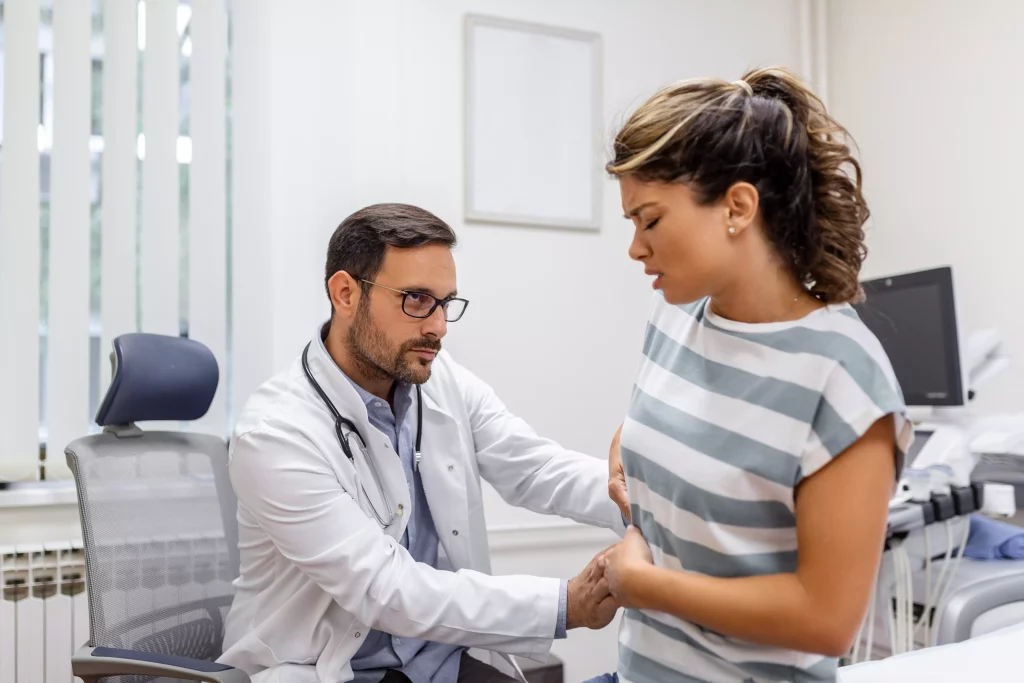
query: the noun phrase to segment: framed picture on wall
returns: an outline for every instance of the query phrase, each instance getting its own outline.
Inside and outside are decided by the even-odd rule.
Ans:
[[[602,152],[601,40],[599,34],[481,16],[471,15],[465,19],[465,189],[465,217],[467,221],[589,230],[599,230],[603,179]]]

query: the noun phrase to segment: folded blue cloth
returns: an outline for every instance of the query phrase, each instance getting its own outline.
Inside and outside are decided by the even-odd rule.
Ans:
[[[1009,559],[1024,559],[1024,528],[1007,523],[994,520],[981,515],[971,515],[970,520],[970,527],[968,541],[964,550],[964,554],[967,558],[982,560]]]
[[[592,679],[591,679],[585,683],[619,683],[619,679],[617,673],[608,673]]]

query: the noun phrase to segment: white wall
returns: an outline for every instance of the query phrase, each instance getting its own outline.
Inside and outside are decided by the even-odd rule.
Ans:
[[[1016,361],[1011,371],[978,396],[978,410],[1024,410],[1024,320],[1018,298],[1024,290],[1020,266],[1024,237],[1016,205],[1024,175],[1019,159],[1024,143],[1024,92],[1019,85],[1021,33],[1024,29],[1024,4],[1013,0],[900,0],[833,0],[829,5],[828,46],[831,109],[858,141],[865,174],[865,189],[873,214],[865,274],[878,275],[949,264],[953,266],[960,304],[961,326],[965,331],[997,326]]]
[[[321,285],[325,247],[332,230],[349,212],[375,201],[401,201],[421,205],[451,223],[462,241],[457,253],[460,292],[473,302],[465,319],[451,327],[446,342],[459,360],[491,383],[508,405],[540,431],[572,447],[602,456],[626,406],[648,307],[649,282],[626,254],[632,226],[622,217],[616,183],[606,183],[604,223],[599,234],[463,224],[462,216],[462,18],[469,11],[599,32],[604,40],[604,110],[608,140],[629,110],[661,84],[684,77],[712,75],[735,79],[749,66],[779,63],[795,66],[799,56],[796,3],[788,0],[723,2],[542,0],[490,1],[483,0],[338,2],[302,0],[276,4],[270,25],[272,280],[274,362],[278,368],[295,357],[329,307]],[[491,524],[525,523],[527,514],[493,509]]]
[[[265,277],[259,284],[267,298],[240,304],[267,317],[267,337],[253,343],[271,352],[275,369],[291,362],[329,310],[322,283],[326,244],[333,229],[349,213],[369,203],[389,201],[416,203],[448,221],[459,235],[459,289],[472,303],[466,318],[451,327],[446,343],[457,359],[491,383],[506,403],[539,431],[570,447],[604,457],[610,437],[624,414],[636,366],[650,295],[648,280],[626,254],[632,227],[623,217],[615,182],[605,183],[603,223],[599,234],[466,224],[462,221],[462,26],[467,11],[599,32],[604,44],[604,116],[607,142],[628,111],[661,85],[681,78],[710,75],[736,80],[748,67],[780,63],[795,67],[801,55],[797,0],[736,0],[712,3],[699,0],[505,0],[361,1],[295,0],[287,3],[260,2],[241,8],[267,35],[260,58],[270,66],[255,101],[269,102],[265,136],[250,137],[259,124],[250,120],[249,144],[265,145],[269,166],[261,181],[259,165],[241,170],[250,186],[268,188],[254,217],[270,216],[270,246],[263,267],[247,266]],[[518,537],[518,543],[495,542],[494,570],[570,577],[613,538],[579,528],[536,527],[554,522],[505,505],[492,496],[487,514],[494,538]],[[617,659],[614,628],[597,633],[577,633],[554,649],[568,662],[567,682],[613,669]],[[235,150],[247,142],[236,135]],[[236,116],[247,116],[236,103]]]

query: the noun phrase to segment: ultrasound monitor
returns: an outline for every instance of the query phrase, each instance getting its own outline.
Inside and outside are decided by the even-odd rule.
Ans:
[[[960,406],[965,404],[965,389],[961,366],[951,268],[944,267],[930,270],[870,280],[862,283],[866,296],[865,301],[854,306],[861,319],[880,341],[889,358],[908,406]]]

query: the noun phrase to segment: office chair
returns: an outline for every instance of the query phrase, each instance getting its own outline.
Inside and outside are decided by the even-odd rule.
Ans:
[[[200,343],[185,338],[146,334],[128,334],[113,340],[112,382],[95,419],[104,432],[73,441],[64,451],[77,488],[85,553],[91,641],[72,658],[73,674],[86,682],[135,683],[186,679],[214,683],[249,683],[246,673],[214,662],[222,652],[225,617],[232,601],[232,582],[239,573],[235,498],[227,474],[228,453],[225,439],[181,431],[143,431],[134,424],[141,421],[187,421],[201,418],[210,407],[218,382],[218,365],[212,353]]]

